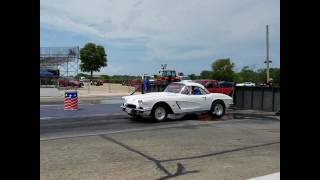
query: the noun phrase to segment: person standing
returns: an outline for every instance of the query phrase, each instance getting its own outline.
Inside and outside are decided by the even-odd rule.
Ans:
[[[144,92],[147,93],[149,92],[150,88],[150,82],[149,77],[145,77],[144,80]]]

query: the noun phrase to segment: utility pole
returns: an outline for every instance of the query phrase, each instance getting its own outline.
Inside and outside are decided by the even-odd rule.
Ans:
[[[268,83],[270,79],[269,72],[269,66],[270,68],[269,64],[272,63],[272,62],[269,57],[269,25],[266,25],[266,60],[267,61],[263,62],[267,64],[267,83]]]

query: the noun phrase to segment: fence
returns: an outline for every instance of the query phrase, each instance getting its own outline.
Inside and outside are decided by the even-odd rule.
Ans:
[[[58,87],[58,79],[56,78],[40,78],[40,88],[54,88]]]
[[[239,108],[248,109],[254,109],[259,110],[270,111],[274,112],[279,110],[280,108],[280,87],[237,87],[235,88],[234,97],[234,103],[235,107]]]

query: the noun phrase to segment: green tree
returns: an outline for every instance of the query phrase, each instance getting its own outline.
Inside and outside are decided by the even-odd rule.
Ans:
[[[100,78],[102,80],[109,80],[111,78],[107,75],[101,75]]]
[[[270,78],[274,79],[273,80],[273,84],[277,86],[281,85],[280,84],[280,68],[270,68],[269,71]],[[257,71],[258,77],[258,82],[262,83],[266,83],[267,76],[266,69],[260,69]]]
[[[269,77],[273,78],[273,84],[276,85],[280,86],[280,68],[271,68],[270,70],[270,74],[271,76]]]
[[[234,76],[234,82],[237,83],[243,82],[243,78],[241,77],[240,73],[235,73]]]
[[[194,74],[192,74],[188,76],[191,78],[189,79],[193,80],[197,79],[197,76]]]
[[[212,75],[212,71],[209,71],[205,70],[201,72],[200,75],[201,79],[211,79]]]
[[[266,83],[266,70],[264,69],[259,69],[257,70],[258,82],[261,83]]]
[[[258,74],[257,72],[256,72],[248,66],[244,66],[246,67],[243,67],[241,71],[237,74],[240,76],[241,81],[248,82],[253,82],[257,83],[259,81]]]
[[[234,63],[231,62],[229,58],[225,59],[219,59],[212,63],[212,68],[213,72],[212,74],[212,78],[221,81],[234,81],[235,76],[234,67],[235,66]]]
[[[94,71],[96,72],[97,71],[99,72],[102,67],[106,67],[107,65],[107,56],[105,52],[105,50],[103,46],[97,45],[93,43],[87,43],[80,51],[80,56],[81,62],[80,67],[81,71],[86,72],[90,72],[91,77],[91,79]]]

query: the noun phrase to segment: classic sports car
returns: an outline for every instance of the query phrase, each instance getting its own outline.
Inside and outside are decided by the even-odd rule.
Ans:
[[[154,120],[158,121],[162,121],[166,120],[169,114],[182,114],[202,112],[210,112],[211,115],[217,118],[223,117],[225,110],[233,103],[233,99],[229,96],[224,94],[216,93],[211,93],[202,85],[198,83],[190,82],[175,82],[168,85],[164,92],[156,92],[148,93],[140,95],[134,95],[122,97],[125,101],[121,106],[122,110],[126,111],[130,115],[134,117],[145,116],[151,116]]]

